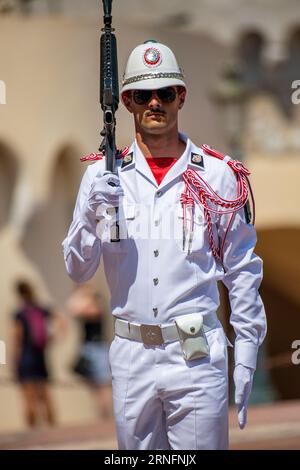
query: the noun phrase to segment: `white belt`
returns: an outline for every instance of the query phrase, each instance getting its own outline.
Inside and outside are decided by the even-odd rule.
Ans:
[[[177,328],[175,323],[167,325],[147,324],[143,324],[133,323],[117,318],[115,322],[115,334],[122,337],[133,340],[142,342],[146,345],[161,345],[175,341],[179,339]],[[219,326],[219,321],[216,314],[208,314],[203,317],[204,322],[203,327],[204,333]]]

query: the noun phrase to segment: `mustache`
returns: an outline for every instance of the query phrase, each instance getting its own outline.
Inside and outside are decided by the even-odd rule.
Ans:
[[[166,114],[165,111],[160,108],[153,108],[153,109],[146,111],[146,116],[148,116],[154,113],[157,114],[165,115]]]

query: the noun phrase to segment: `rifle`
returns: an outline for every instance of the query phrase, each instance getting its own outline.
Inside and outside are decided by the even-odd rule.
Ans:
[[[106,171],[117,173],[115,169],[115,161],[119,152],[116,147],[115,136],[116,121],[115,114],[118,108],[119,100],[118,72],[117,49],[117,43],[112,24],[112,0],[102,0],[104,13],[103,19],[104,25],[100,41],[100,101],[103,112],[103,119],[104,127],[100,134],[103,138],[98,150],[105,156],[106,166]],[[115,218],[114,225],[111,226],[111,242],[120,242],[119,233],[119,224],[118,209],[116,206],[115,211]]]
[[[103,139],[98,150],[106,157],[106,170],[115,173],[115,160],[118,153],[115,141],[115,130],[116,124],[115,113],[118,109],[119,99],[118,72],[117,49],[117,43],[112,24],[112,0],[102,0],[103,4],[104,16],[103,15],[104,26],[102,29],[103,33],[100,40],[100,101],[103,112],[103,120],[104,126],[101,135]]]

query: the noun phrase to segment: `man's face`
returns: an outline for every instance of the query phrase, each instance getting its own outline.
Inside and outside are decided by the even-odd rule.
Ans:
[[[133,90],[125,92],[122,94],[123,101],[126,107],[134,116],[136,131],[142,131],[147,134],[162,135],[166,133],[177,125],[178,119],[178,111],[183,107],[186,94],[185,88],[179,86],[177,87],[168,87],[164,89],[148,91],[145,94],[143,90]]]

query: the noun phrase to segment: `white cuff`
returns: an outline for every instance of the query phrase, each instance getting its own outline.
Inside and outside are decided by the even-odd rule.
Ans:
[[[236,341],[235,344],[234,355],[235,361],[235,365],[241,364],[247,367],[249,367],[255,370],[256,368],[257,357],[258,351],[258,346],[250,342],[240,341]]]

